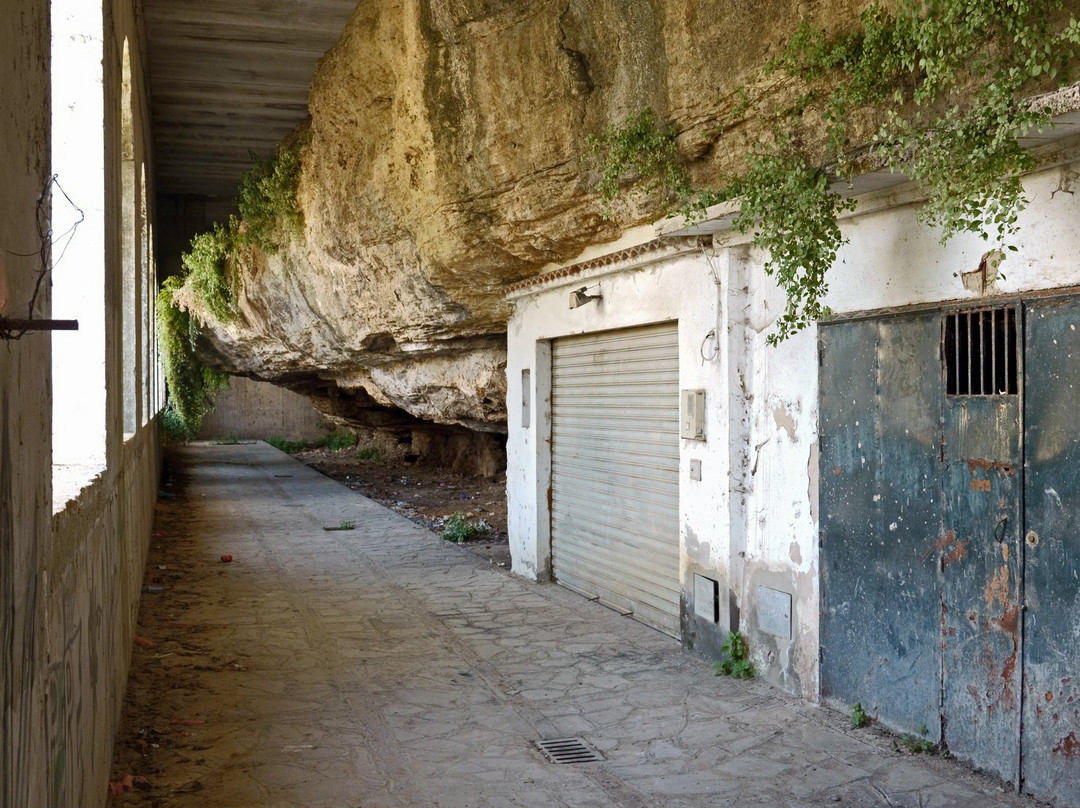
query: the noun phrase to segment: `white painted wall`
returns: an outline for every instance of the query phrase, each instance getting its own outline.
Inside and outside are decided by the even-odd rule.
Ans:
[[[551,275],[508,295],[514,309],[508,327],[508,462],[509,532],[515,573],[540,580],[550,576],[548,516],[551,338],[675,319],[680,331],[680,387],[707,390],[707,441],[681,441],[680,529],[683,588],[689,614],[693,615],[693,572],[720,580],[722,608],[728,590],[731,607],[712,632],[692,619],[684,624],[684,643],[705,655],[712,654],[730,622],[746,633],[757,669],[765,678],[804,698],[817,699],[819,610],[817,529],[817,328],[812,328],[774,348],[765,343],[785,300],[763,269],[766,255],[747,246],[745,236],[721,232],[708,252],[669,245],[659,252]],[[991,244],[974,235],[958,236],[942,247],[937,234],[917,221],[918,203],[908,187],[866,198],[841,224],[848,240],[829,276],[828,303],[836,314],[980,297],[979,285],[963,275],[977,270]],[[1070,185],[1080,172],[1080,162],[1035,173],[1025,181],[1030,206],[1020,217],[1020,232],[999,271],[1005,276],[984,290],[987,297],[1080,285],[1080,202]],[[758,626],[759,586],[793,595],[791,640],[762,632]],[[604,300],[571,311],[567,303],[570,290],[598,286]],[[522,370],[530,370],[529,427],[522,427]],[[689,460],[702,460],[703,480],[690,481]],[[624,239],[610,250],[621,250],[634,239]],[[638,232],[637,241],[646,242],[653,234]],[[719,343],[705,338],[714,329]],[[605,251],[593,248],[588,260]]]

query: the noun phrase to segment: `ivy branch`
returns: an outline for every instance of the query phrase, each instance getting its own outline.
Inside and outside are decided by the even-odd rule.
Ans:
[[[774,345],[829,314],[823,300],[828,290],[826,275],[844,242],[836,217],[854,204],[833,188],[867,166],[900,172],[923,186],[929,199],[919,213],[923,223],[939,228],[943,242],[960,232],[971,232],[1013,250],[1018,216],[1026,204],[1020,177],[1034,167],[1034,157],[1020,146],[1017,139],[1051,125],[1052,110],[1025,99],[1038,89],[1066,84],[1080,51],[1080,20],[1067,12],[1062,0],[900,0],[894,13],[878,3],[868,8],[853,29],[832,38],[804,24],[796,30],[781,56],[762,67],[759,79],[782,76],[796,89],[794,103],[778,108],[741,87],[732,119],[753,112],[773,134],[752,148],[740,173],[718,178],[717,190],[692,189],[678,156],[673,129],[660,127],[650,110],[590,141],[589,148],[601,161],[599,192],[606,209],[625,184],[644,183],[642,191],[666,190],[672,211],[681,209],[699,217],[709,204],[737,197],[741,206],[733,225],[737,231],[751,233],[753,244],[770,252],[765,268],[787,295],[787,305],[768,341]],[[861,138],[870,119],[869,138]]]

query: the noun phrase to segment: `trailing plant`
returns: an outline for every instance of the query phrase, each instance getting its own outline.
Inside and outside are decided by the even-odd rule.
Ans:
[[[157,297],[156,313],[158,338],[168,392],[168,399],[160,420],[163,438],[174,441],[187,441],[195,436],[206,414],[212,410],[211,393],[228,385],[228,377],[209,368],[199,359],[196,348],[199,335],[198,325],[189,312],[176,306],[173,301],[174,295],[184,285],[180,276],[171,276],[164,281]]]
[[[252,153],[253,167],[242,176],[236,202],[244,223],[244,239],[270,254],[275,253],[290,236],[302,228],[302,214],[298,206],[296,196],[301,165],[300,154],[304,141],[302,140],[288,147],[280,146],[274,159],[262,160]]]
[[[740,632],[730,631],[721,649],[725,657],[713,664],[714,674],[718,676],[723,675],[730,676],[734,678],[753,678],[754,674],[753,664],[748,657],[745,641]]]
[[[590,157],[599,170],[598,190],[605,216],[610,214],[612,204],[620,195],[624,187],[630,185],[635,192],[648,196],[660,190],[673,206],[682,205],[692,192],[688,173],[678,158],[675,129],[668,127],[660,126],[653,109],[646,108],[620,126],[610,125],[602,134],[589,136],[586,145]]]
[[[768,344],[775,345],[830,313],[822,301],[827,291],[826,272],[833,264],[843,240],[838,221],[839,213],[854,207],[854,201],[843,197],[832,188],[826,171],[805,161],[790,136],[778,131],[770,144],[757,144],[751,153],[745,174],[730,182],[727,193],[740,199],[740,208],[731,225],[738,232],[753,233],[753,244],[769,252],[764,271],[773,277],[786,296],[785,311],[779,316],[776,331],[766,337]]]
[[[214,223],[211,229],[192,238],[189,250],[181,255],[182,275],[168,278],[163,284],[157,300],[157,328],[164,359],[169,402],[161,420],[163,432],[168,439],[188,440],[197,432],[203,417],[210,408],[209,393],[227,383],[227,377],[209,370],[198,359],[195,348],[199,333],[198,319],[212,318],[220,323],[231,323],[238,314],[238,273],[229,278],[229,263],[237,260],[243,244],[255,244],[266,252],[276,252],[288,234],[300,228],[301,218],[296,199],[302,141],[292,146],[279,148],[276,158],[265,161],[256,160],[254,167],[243,176],[236,202],[243,220],[230,216],[226,224]],[[186,304],[180,304],[176,298],[181,289],[186,292]],[[355,445],[355,435],[350,442],[344,442],[340,448]]]
[[[760,84],[779,76],[796,89],[794,102],[782,107],[741,87],[732,120],[753,112],[772,134],[753,147],[741,172],[718,179],[718,191],[698,192],[680,187],[674,197],[699,216],[708,204],[736,198],[742,203],[732,226],[738,231],[752,234],[752,244],[770,251],[765,268],[787,295],[787,306],[768,342],[776,344],[830,313],[823,302],[828,289],[826,277],[844,241],[836,218],[854,205],[837,190],[863,168],[888,168],[921,183],[929,199],[919,212],[922,222],[940,229],[942,242],[963,231],[1011,249],[1024,199],[1021,176],[1034,167],[1034,157],[1020,146],[1017,139],[1051,124],[1052,110],[1038,101],[1024,100],[1040,89],[1065,84],[1080,52],[1080,23],[1061,0],[900,0],[893,12],[882,4],[871,5],[853,29],[832,38],[806,24],[798,28],[781,56],[762,67]],[[601,156],[601,198],[606,204],[637,171],[646,188],[662,186],[666,177],[685,177],[669,129],[659,129],[650,113],[590,141],[590,149]],[[872,132],[862,149],[855,142],[856,132]],[[627,152],[637,147],[648,150],[640,161]]]

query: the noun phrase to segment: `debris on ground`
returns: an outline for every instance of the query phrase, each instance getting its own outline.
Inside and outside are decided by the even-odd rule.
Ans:
[[[495,478],[449,472],[446,468],[393,457],[370,457],[368,452],[352,447],[336,450],[323,448],[298,451],[293,457],[355,491],[392,509],[441,536],[456,513],[473,522],[491,526],[490,536],[461,545],[502,568],[510,569],[510,556],[506,529],[507,521],[506,483],[504,473]]]

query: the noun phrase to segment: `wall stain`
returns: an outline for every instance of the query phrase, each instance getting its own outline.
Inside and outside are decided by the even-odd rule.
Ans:
[[[1071,758],[1080,758],[1080,740],[1077,739],[1076,732],[1072,731],[1057,743],[1053,748],[1053,754]]]

